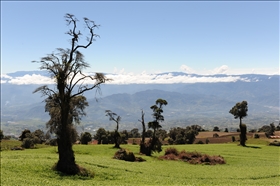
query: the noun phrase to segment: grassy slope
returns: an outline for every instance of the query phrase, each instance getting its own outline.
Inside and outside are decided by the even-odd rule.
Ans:
[[[76,156],[76,160],[78,164],[90,169],[96,173],[94,178],[85,178],[77,176],[61,176],[57,173],[52,171],[50,167],[58,160],[57,147],[52,147],[26,150],[22,151],[1,151],[1,185],[85,185],[278,185],[280,176],[279,171],[279,148],[260,144],[256,145],[247,145],[251,147],[241,147],[234,144],[210,144],[206,145],[179,145],[175,147],[179,150],[196,151],[213,155],[222,155],[226,160],[227,164],[211,166],[205,165],[191,165],[186,163],[173,161],[159,160],[156,157],[164,153],[155,154],[155,157],[143,157],[148,162],[128,162],[112,159],[113,154],[117,151],[110,145],[75,145],[74,148]],[[126,148],[136,153],[140,150],[138,145],[121,145]],[[249,148],[257,146],[261,148]],[[166,145],[164,148],[171,147]]]

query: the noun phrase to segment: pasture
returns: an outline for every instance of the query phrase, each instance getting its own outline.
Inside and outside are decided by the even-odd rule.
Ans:
[[[184,162],[165,160],[159,160],[157,157],[165,153],[154,154],[152,157],[140,156],[147,160],[146,162],[128,162],[117,160],[112,158],[117,149],[112,148],[113,145],[73,145],[77,164],[93,171],[95,174],[94,178],[77,176],[64,176],[50,169],[58,159],[57,147],[40,145],[35,149],[29,149],[13,151],[2,148],[1,155],[1,186],[20,185],[60,185],[76,185],[168,185],[266,185],[279,185],[280,171],[279,148],[274,146],[268,146],[262,143],[250,144],[246,147],[239,146],[235,143],[230,143],[226,144],[183,145],[172,146],[180,150],[195,151],[212,155],[222,155],[225,159],[227,164],[221,165],[192,165]],[[137,157],[139,150],[139,145],[121,145],[121,147],[133,151]],[[7,146],[8,141],[2,140],[1,147]],[[172,145],[164,146],[164,150]]]

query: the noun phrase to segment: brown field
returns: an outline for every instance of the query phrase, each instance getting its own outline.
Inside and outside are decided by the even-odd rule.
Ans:
[[[206,139],[207,139],[209,140],[209,144],[218,143],[227,143],[232,142],[232,136],[234,136],[236,141],[239,140],[239,132],[215,132],[211,131],[212,132],[200,132],[198,136],[196,136],[196,139],[194,143],[198,143],[196,142],[201,141],[204,143],[206,143]],[[275,140],[276,139],[272,139],[266,138],[266,137],[264,132],[250,133],[248,131],[247,136],[248,139],[253,139],[253,135],[255,134],[259,134],[261,138],[267,141],[271,142]],[[128,144],[140,144],[140,142],[141,138],[130,138],[127,140]],[[280,136],[280,131],[275,131],[275,136]],[[216,133],[220,136],[216,138],[215,139],[212,135]],[[163,144],[168,144],[167,141],[164,141]],[[150,138],[146,138],[147,141]]]

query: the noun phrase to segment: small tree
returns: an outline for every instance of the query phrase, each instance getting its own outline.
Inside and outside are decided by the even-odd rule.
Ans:
[[[90,133],[89,132],[85,132],[81,134],[81,144],[88,144],[88,141],[89,143],[92,139],[92,137]]]
[[[96,133],[93,138],[94,139],[98,141],[98,144],[101,144],[103,140],[109,141],[105,139],[107,139],[107,133],[105,129],[103,128],[99,128],[96,132]]]
[[[215,126],[213,129],[213,131],[220,132],[220,131],[219,127]]]
[[[240,130],[240,145],[245,146],[246,146],[245,143],[247,139],[246,136],[246,132],[247,128],[245,124],[242,124],[242,119],[247,116],[248,109],[248,105],[247,101],[242,101],[242,102],[235,103],[237,104],[228,112],[231,113],[233,115],[235,119],[239,118],[240,122],[239,126]]]
[[[164,106],[162,105],[167,105],[168,103],[166,100],[162,99],[157,99],[156,102],[156,104],[151,106],[150,108],[153,110],[153,114],[152,115],[154,119],[154,120],[148,123],[148,127],[153,129],[153,136],[151,140],[151,145],[150,147],[152,151],[156,152],[160,152],[161,150],[161,143],[156,135],[157,130],[162,127],[159,123],[164,121],[164,116],[162,115],[163,111],[162,107]]]
[[[119,127],[119,122],[121,121],[121,117],[109,110],[107,110],[105,111],[106,115],[107,116],[108,116],[110,121],[112,121],[116,122],[116,128],[114,134],[114,140],[115,144],[114,148],[120,148],[121,138],[121,137],[118,131]]]
[[[19,137],[19,141],[23,141],[26,137],[27,139],[27,135],[28,133],[31,134],[31,131],[27,129],[26,129],[24,130],[23,130],[21,135]]]

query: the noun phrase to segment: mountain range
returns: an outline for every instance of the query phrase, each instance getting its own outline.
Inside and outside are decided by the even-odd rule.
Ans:
[[[138,83],[118,84],[105,84],[101,86],[102,94],[100,95],[95,91],[85,93],[90,106],[86,109],[87,116],[82,119],[82,125],[83,130],[95,130],[100,127],[111,129],[116,125],[105,116],[105,110],[110,110],[122,117],[120,128],[123,129],[141,128],[141,123],[138,121],[141,117],[141,110],[145,111],[145,118],[146,122],[151,121],[152,110],[150,108],[158,98],[164,99],[169,103],[163,108],[165,120],[162,125],[166,129],[177,126],[184,126],[193,124],[197,124],[209,128],[216,126],[232,128],[238,128],[238,121],[233,118],[229,111],[236,103],[245,100],[248,102],[248,115],[243,121],[251,128],[257,128],[264,125],[267,125],[279,119],[279,75],[269,75],[245,74],[230,77],[238,77],[239,80],[228,82],[181,83],[154,83],[142,84]],[[1,84],[1,128],[10,133],[19,133],[23,128],[45,129],[44,125],[49,118],[48,113],[45,113],[43,98],[40,94],[33,94],[32,92],[41,85],[35,84],[15,84],[7,82]],[[18,72],[7,74],[10,78],[15,78],[30,74],[39,73],[43,76],[47,76],[46,72],[31,71],[29,72]],[[172,72],[172,78],[189,76],[191,75],[180,72]],[[216,75],[206,76],[213,78],[229,77],[229,75]],[[192,74],[191,78],[203,78],[203,75]],[[162,76],[171,73],[162,73],[157,76]],[[51,87],[55,85],[48,85]],[[4,80],[8,79],[0,78]]]

